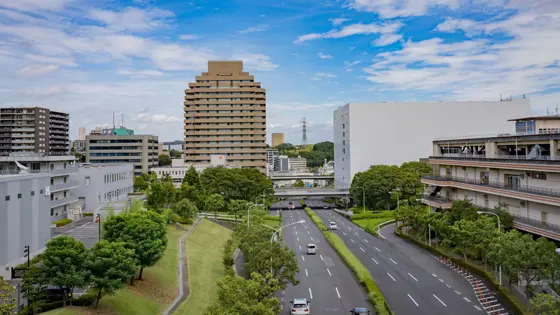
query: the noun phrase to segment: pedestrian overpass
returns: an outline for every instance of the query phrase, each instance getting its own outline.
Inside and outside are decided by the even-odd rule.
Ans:
[[[274,195],[276,197],[284,198],[287,197],[312,197],[316,196],[325,197],[344,197],[348,195],[349,191],[344,189],[324,188],[300,188],[290,187],[288,188],[275,188]]]

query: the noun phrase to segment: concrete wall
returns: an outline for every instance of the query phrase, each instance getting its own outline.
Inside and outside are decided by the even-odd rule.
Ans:
[[[335,186],[337,188],[348,188],[351,182],[350,147],[349,142],[351,131],[349,105],[347,104],[334,111],[333,120],[333,125],[334,157]]]
[[[21,262],[24,252],[24,246],[29,245],[31,254],[44,247],[51,235],[50,228],[51,222],[49,213],[50,205],[49,197],[45,196],[45,187],[49,187],[49,174],[28,174],[26,175],[19,175],[0,177],[0,275],[10,280],[10,270],[5,270],[7,266]],[[5,200],[8,195],[10,200]]]
[[[517,99],[512,101],[492,102],[403,102],[381,103],[351,103],[336,110],[334,115],[335,165],[337,174],[339,163],[346,161],[339,161],[336,157],[342,158],[342,130],[340,125],[343,121],[342,114],[348,106],[350,121],[346,123],[350,126],[347,152],[350,156],[350,178],[335,180],[335,185],[351,184],[351,178],[355,173],[367,170],[371,165],[382,164],[400,164],[407,161],[416,161],[420,158],[427,157],[432,154],[433,140],[440,137],[452,137],[502,133],[514,131],[514,123],[506,121],[511,118],[526,116],[530,115],[530,104],[528,99]]]

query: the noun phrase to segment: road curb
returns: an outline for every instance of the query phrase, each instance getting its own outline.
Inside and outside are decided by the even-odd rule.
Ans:
[[[183,260],[183,245],[186,239],[196,227],[200,221],[200,218],[197,219],[191,228],[182,235],[179,241],[178,264],[178,286],[179,292],[175,298],[165,311],[162,312],[162,315],[167,315],[173,313],[177,309],[180,304],[180,302],[188,297],[189,293],[189,287],[188,280],[185,284],[183,277],[184,271],[183,270],[183,265],[186,260],[187,259]],[[186,290],[186,296],[184,295]],[[187,272],[188,274],[188,270],[184,272]],[[186,289],[184,288],[186,284]],[[186,250],[186,244],[185,247]]]

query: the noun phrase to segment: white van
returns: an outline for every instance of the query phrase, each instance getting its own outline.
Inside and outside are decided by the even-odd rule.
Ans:
[[[314,244],[308,244],[307,247],[307,254],[310,255],[315,255],[316,253],[316,245]]]

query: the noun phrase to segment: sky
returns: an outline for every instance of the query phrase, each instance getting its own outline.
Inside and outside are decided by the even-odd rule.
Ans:
[[[156,134],[164,141],[183,140],[183,105],[184,91],[197,75],[206,70],[208,60],[243,60],[245,67],[267,91],[267,133],[284,132],[288,142],[298,144],[302,142],[301,120],[307,118],[309,144],[332,139],[332,118],[334,109],[348,102],[481,100],[496,101],[500,96],[529,97],[534,114],[555,113],[560,101],[560,0],[207,0],[1,0],[0,6],[0,103],[4,106],[41,106],[69,113],[71,117],[71,138],[77,138],[78,127],[112,126],[112,113],[123,113],[125,126],[143,134]]]

